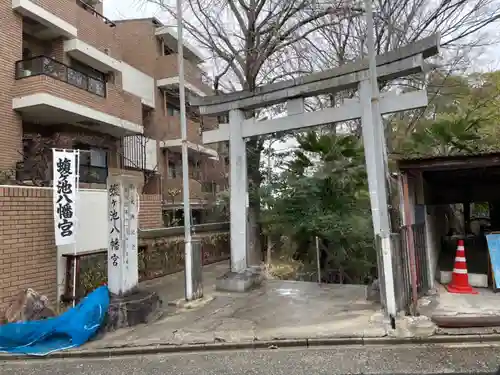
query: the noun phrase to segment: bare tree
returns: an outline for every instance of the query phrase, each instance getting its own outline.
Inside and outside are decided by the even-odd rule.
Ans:
[[[442,39],[442,50],[440,56],[436,62],[442,74],[449,75],[470,69],[472,63],[484,49],[497,41],[493,36],[498,35],[492,32],[494,26],[500,19],[500,1],[496,0],[374,0],[375,14],[375,39],[377,53],[381,54],[400,47],[436,32],[440,32]],[[365,21],[363,17],[346,18],[336,23],[329,23],[327,27],[319,27],[321,23],[328,22],[328,16],[315,22],[316,31],[303,39],[295,48],[302,61],[314,64],[313,69],[327,69],[348,63],[358,58],[366,52],[366,32]],[[420,88],[430,83],[425,74],[390,83],[386,89],[396,86],[409,89]],[[423,115],[423,111],[413,111],[404,114],[400,113],[396,117],[406,117],[406,128],[402,130],[407,134],[413,130],[416,123],[415,119]],[[341,93],[327,101],[330,105],[342,100],[342,96],[353,96],[354,92]],[[439,93],[439,87],[430,87],[431,93]],[[437,67],[429,67],[431,71]]]
[[[239,89],[254,90],[257,86],[311,72],[335,67],[350,62],[364,53],[366,28],[360,12],[347,6],[355,4],[350,1],[334,0],[323,6],[320,1],[309,0],[184,0],[185,12],[184,27],[191,38],[210,54],[214,88],[216,92]],[[446,50],[443,56],[450,67],[466,66],[472,49],[481,47],[492,40],[487,37],[488,27],[500,18],[499,0],[375,0],[376,16],[376,49],[379,54],[401,46],[437,31],[441,32]],[[263,177],[259,168],[265,139],[260,137],[247,142],[249,179],[251,191],[250,212],[252,247],[255,251],[250,260],[254,262],[260,251],[259,227],[260,198],[257,191]],[[311,106],[333,106],[347,96],[353,96],[353,91],[316,100]],[[170,16],[175,17],[177,9],[167,0],[140,0],[147,3],[156,4]],[[247,116],[257,115],[254,111]]]
[[[193,40],[212,55],[213,82],[216,93],[220,92],[221,88],[254,90],[257,86],[290,77],[289,72],[293,70],[300,73],[293,58],[285,60],[286,53],[293,53],[291,47],[299,41],[323,27],[337,21],[344,13],[344,2],[340,0],[331,1],[328,6],[321,6],[314,0],[185,0],[185,12],[184,27]],[[260,199],[258,191],[262,178],[260,167],[261,158],[264,142],[263,138],[254,138],[247,143],[249,181],[251,194],[249,215],[251,227],[250,240],[253,253],[249,260],[253,263],[260,261],[261,250],[259,217],[260,209]],[[157,4],[174,18],[177,10],[165,0],[144,0],[145,2]],[[315,26],[314,22],[329,15],[329,21]],[[248,118],[257,114],[253,112],[247,114]]]

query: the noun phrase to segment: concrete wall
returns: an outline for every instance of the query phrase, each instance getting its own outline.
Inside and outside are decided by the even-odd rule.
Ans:
[[[124,62],[121,63],[122,77],[122,82],[123,90],[135,95],[141,99],[143,104],[155,109],[155,94],[157,90],[155,86],[155,80],[150,76],[146,74]]]

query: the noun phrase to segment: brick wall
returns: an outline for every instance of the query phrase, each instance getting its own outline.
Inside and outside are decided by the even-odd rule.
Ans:
[[[93,13],[79,6],[76,6],[76,25],[78,29],[78,38],[102,52],[105,52],[112,57],[120,60],[122,57],[121,48],[116,33],[116,29],[109,24],[105,23],[102,14]]]
[[[21,160],[22,142],[22,129],[21,120],[18,114],[12,111],[12,93],[14,86],[14,71],[15,61],[22,59],[22,18],[12,10],[12,2],[9,0],[0,0],[0,15],[2,30],[0,34],[0,65],[2,68],[0,71],[0,86],[2,90],[0,94],[0,111],[2,118],[0,140],[0,170],[10,169],[15,162]]]
[[[139,225],[140,229],[160,228],[164,226],[163,222],[162,213],[162,208],[161,195],[142,195],[140,199]]]
[[[5,308],[17,295],[20,291],[29,287],[48,296],[51,302],[55,301],[56,289],[56,261],[57,253],[55,244],[53,224],[52,193],[51,189],[0,186],[0,210],[2,214],[0,218],[0,309]]]
[[[53,223],[52,192],[51,188],[37,188],[0,186],[0,210],[2,214],[0,218],[0,311],[7,307],[16,297],[21,290],[32,288],[39,292],[48,296],[51,302],[55,302],[56,294],[56,272],[57,252],[55,244]],[[140,227],[144,229],[163,227],[160,195],[142,195],[140,203]]]
[[[157,60],[155,72],[155,78],[160,80],[161,79],[169,78],[178,76],[178,62],[177,64],[178,54],[172,54],[157,57]],[[211,88],[203,83],[202,78],[202,70],[196,65],[184,58],[184,65],[186,82],[190,83],[207,94],[208,95],[213,95]]]
[[[142,20],[136,20],[118,21],[116,24],[116,36],[119,42],[123,60],[137,69],[153,77],[155,76],[156,63],[156,59],[159,54],[159,43],[155,35],[155,27],[150,19],[144,19]]]
[[[76,1],[60,0],[31,0],[36,4],[41,7],[74,26],[76,26],[76,7],[77,9]]]

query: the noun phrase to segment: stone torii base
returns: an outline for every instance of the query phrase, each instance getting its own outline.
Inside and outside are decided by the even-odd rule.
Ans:
[[[245,292],[251,289],[260,286],[264,278],[261,266],[253,266],[238,272],[231,271],[220,277],[216,278],[216,290],[220,291],[233,292]]]
[[[161,316],[162,312],[161,308],[163,303],[159,296],[155,292],[151,292],[139,289],[135,289],[121,296],[117,295],[111,295],[110,304],[108,310],[108,314],[102,332],[109,332],[114,331],[120,328],[132,327],[141,324],[145,324],[156,320]]]

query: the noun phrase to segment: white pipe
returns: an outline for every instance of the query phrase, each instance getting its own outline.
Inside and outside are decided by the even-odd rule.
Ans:
[[[73,152],[75,153],[74,162],[76,163],[75,168],[76,173],[75,180],[75,197],[74,212],[73,214],[76,219],[75,222],[75,241],[73,245],[74,256],[73,261],[73,299],[72,306],[75,307],[76,303],[76,290],[77,276],[76,278],[77,272],[77,257],[76,259],[77,251],[77,237],[79,226],[79,221],[77,215],[77,209],[79,202],[79,185],[80,175],[79,177],[80,169],[80,153],[78,149]]]
[[[189,188],[188,142],[187,137],[186,103],[185,92],[184,60],[183,53],[183,27],[182,0],[177,0],[177,26],[178,48],[178,64],[179,86],[180,114],[181,137],[182,143],[182,162],[183,184],[183,195],[185,244],[185,298],[187,301],[192,300],[193,296],[192,267],[193,263],[192,258],[191,227],[190,193]]]

